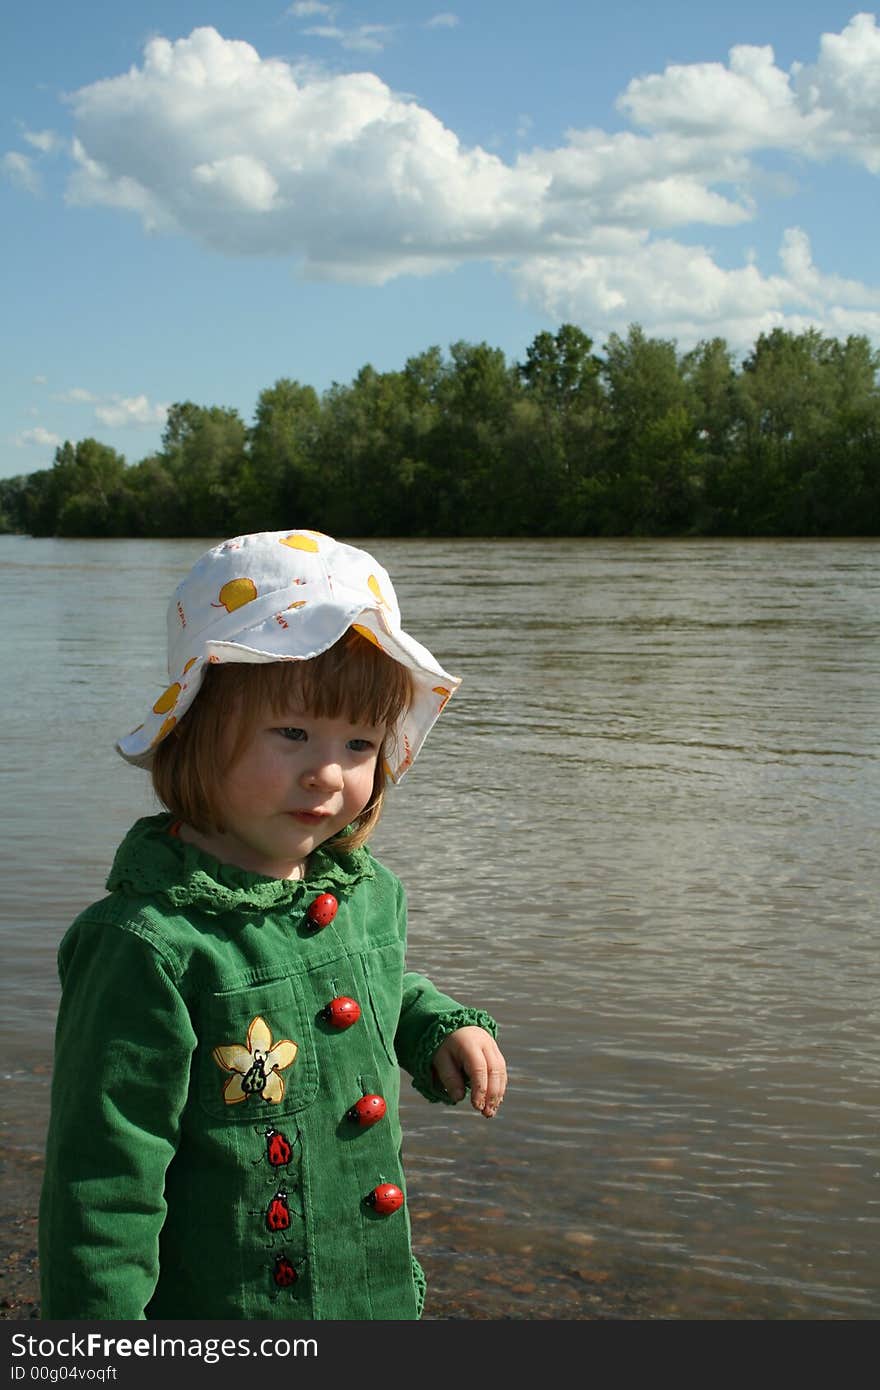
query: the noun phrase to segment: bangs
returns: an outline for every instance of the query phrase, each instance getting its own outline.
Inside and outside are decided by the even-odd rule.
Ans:
[[[250,727],[266,709],[279,716],[297,707],[319,718],[343,718],[354,725],[393,726],[413,700],[413,685],[409,671],[356,631],[349,629],[331,648],[309,660],[287,660],[250,664],[233,662],[209,666],[198,700],[204,700],[208,682],[221,688],[223,703],[236,709],[244,727]]]

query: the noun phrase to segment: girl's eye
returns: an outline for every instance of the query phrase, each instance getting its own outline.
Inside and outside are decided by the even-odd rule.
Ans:
[[[355,753],[372,751],[374,745],[370,740],[361,738],[356,738],[348,741],[348,747]]]
[[[283,737],[291,741],[305,741],[307,737],[306,731],[300,728],[292,727],[282,727],[276,731]]]

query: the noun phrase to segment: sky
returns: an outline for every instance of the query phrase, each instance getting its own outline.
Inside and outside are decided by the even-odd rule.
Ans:
[[[158,448],[168,405],[179,400],[235,408],[249,424],[260,392],[284,376],[323,390],[351,380],[365,363],[389,371],[433,345],[485,341],[519,362],[536,334],[573,321],[601,347],[634,323],[685,348],[720,335],[741,355],[773,327],[867,336],[880,347],[880,14],[828,0],[740,0],[734,5],[648,0],[449,0],[367,0],[363,3],[267,0],[32,1],[5,25],[0,117],[0,219],[3,253],[0,478],[48,468],[61,441],[97,437],[135,463]]]

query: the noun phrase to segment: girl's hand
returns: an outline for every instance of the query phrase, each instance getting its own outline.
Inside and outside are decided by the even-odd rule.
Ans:
[[[453,1101],[460,1101],[464,1096],[469,1082],[471,1090],[471,1105],[488,1119],[494,1116],[503,1099],[507,1082],[507,1072],[504,1058],[493,1038],[485,1029],[474,1026],[465,1026],[448,1035],[434,1054],[432,1065],[437,1080]]]

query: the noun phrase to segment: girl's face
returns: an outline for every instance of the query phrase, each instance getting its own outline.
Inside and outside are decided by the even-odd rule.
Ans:
[[[221,782],[219,802],[225,831],[198,836],[198,844],[221,861],[273,878],[297,877],[309,854],[352,822],[368,804],[372,795],[377,760],[385,734],[385,727],[349,723],[346,717],[318,717],[292,706],[279,717],[268,711],[256,724],[248,742]]]

